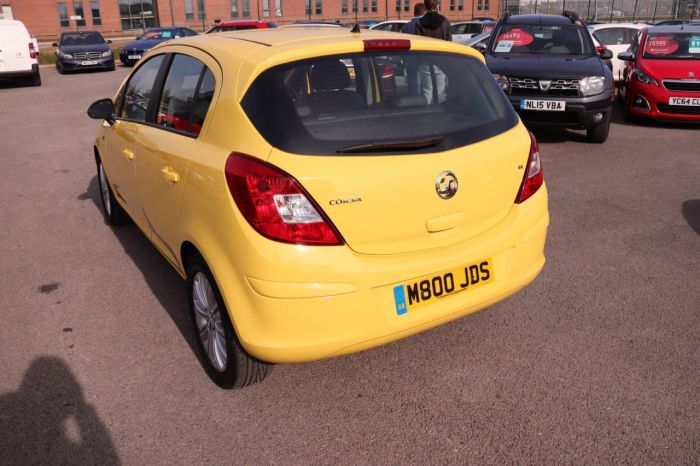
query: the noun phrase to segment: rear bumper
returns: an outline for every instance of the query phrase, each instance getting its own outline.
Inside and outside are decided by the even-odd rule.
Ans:
[[[659,120],[700,122],[700,106],[677,106],[669,104],[670,97],[683,97],[700,98],[700,92],[695,91],[691,92],[685,91],[670,91],[661,87],[639,83],[636,80],[631,82],[626,101],[627,109],[630,115],[651,118]]]
[[[241,273],[230,269],[234,255],[240,259],[242,250],[251,245],[238,244],[226,257],[216,260],[215,275],[240,340],[248,352],[263,360],[273,362],[294,362],[320,359],[367,349],[414,334],[479,310],[503,299],[530,283],[541,271],[545,260],[543,252],[549,220],[545,185],[536,194],[521,205],[515,205],[505,219],[492,229],[466,242],[449,248],[418,253],[381,256],[358,255],[346,247],[315,248],[280,245],[285,251],[268,258],[279,273],[274,277],[262,277],[251,271]],[[492,260],[493,281],[440,299],[434,299],[417,309],[400,314],[394,292],[396,286],[480,261],[487,258]]]
[[[9,71],[0,71],[0,78],[28,77],[39,73],[39,64],[32,64],[30,69],[23,70]]]
[[[611,114],[612,106],[612,90],[607,90],[603,93],[595,96],[585,98],[575,97],[565,97],[540,95],[536,96],[528,95],[508,95],[510,102],[525,124],[531,126],[543,126],[573,128],[588,128],[604,120]],[[550,100],[558,100],[566,102],[565,111],[544,111],[520,110],[521,99]],[[604,114],[602,120],[596,121],[595,116],[600,113]]]

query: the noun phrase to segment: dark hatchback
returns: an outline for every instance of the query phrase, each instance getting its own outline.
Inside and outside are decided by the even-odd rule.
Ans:
[[[574,15],[526,15],[506,16],[498,22],[493,32],[485,53],[487,65],[525,124],[529,126],[552,126],[585,129],[590,142],[603,143],[608,137],[612,105],[613,78],[610,69],[602,60],[611,58],[612,53],[607,48],[598,53],[585,24]]]
[[[59,73],[63,73],[67,71],[91,69],[97,69],[114,71],[115,67],[115,61],[110,46],[111,41],[103,38],[99,32],[95,31],[75,31],[71,32],[62,32],[59,42],[54,42],[52,46],[57,47],[56,54],[57,56],[56,67]]]
[[[135,40],[128,43],[120,50],[120,60],[123,65],[128,66],[132,66],[146,53],[152,48],[164,41],[172,39],[198,35],[195,31],[184,27],[172,27],[168,28],[157,28],[149,29],[141,36]]]

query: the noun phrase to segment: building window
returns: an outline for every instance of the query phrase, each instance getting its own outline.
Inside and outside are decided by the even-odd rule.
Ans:
[[[317,15],[323,14],[322,13],[322,0],[316,0],[316,7],[315,11]]]
[[[477,5],[477,10],[481,11],[482,9],[483,11],[483,4],[482,0],[478,0]]]
[[[237,18],[238,16],[238,6],[237,4],[238,0],[231,0],[230,6],[231,10],[230,9],[231,18]]]
[[[184,0],[185,14],[185,20],[188,21],[193,21],[194,19],[193,2],[193,0]]]
[[[368,12],[368,1],[370,0],[362,0],[362,12]]]
[[[269,1],[270,0],[262,0],[263,14],[264,17],[268,17],[270,16]]]
[[[309,16],[312,14],[311,7],[311,1],[313,0],[305,0],[305,13],[308,17]]]
[[[405,0],[404,5],[404,10],[405,12],[409,12],[410,10],[410,0]]]
[[[90,4],[92,20],[92,24],[95,26],[98,26],[102,24],[101,19],[100,13],[99,2],[97,1],[91,1]]]
[[[206,18],[206,9],[205,0],[197,0],[198,14],[198,19],[201,20],[205,20]]]
[[[76,26],[85,26],[86,24],[83,5],[82,2],[73,2],[74,14],[81,19],[76,19]]]
[[[245,17],[250,17],[250,4],[249,0],[243,0],[242,3],[242,16]]]
[[[372,10],[370,11],[375,12],[379,11],[378,10],[378,4],[377,6],[378,1],[376,0],[372,0],[372,7],[371,5]]]
[[[353,13],[357,13],[358,9],[358,1],[360,0],[352,0],[352,11]]]
[[[348,0],[342,0],[341,7],[341,13],[343,14],[347,14],[348,12]]]
[[[151,0],[119,0],[120,17],[122,30],[129,30],[151,28],[157,26],[155,18],[154,7]]]
[[[68,15],[66,3],[57,3],[58,15],[59,15],[60,25],[62,27],[68,27],[70,26],[69,17]]]
[[[450,0],[450,10],[453,11],[455,10],[455,0]]]
[[[275,0],[275,16],[281,17],[283,13],[282,12],[282,0]]]
[[[400,12],[401,10],[401,0],[396,0],[396,12]]]
[[[459,11],[463,11],[464,9],[464,0],[458,0],[458,9]]]
[[[489,0],[484,0],[484,10],[489,10]]]

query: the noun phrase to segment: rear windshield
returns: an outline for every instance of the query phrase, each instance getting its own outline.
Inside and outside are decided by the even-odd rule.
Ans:
[[[681,32],[675,33],[666,33],[648,34],[644,48],[643,57],[647,59],[700,60],[700,31],[695,33],[685,33]]]
[[[511,106],[487,69],[479,60],[462,55],[424,52],[397,51],[327,56],[289,63],[266,70],[253,83],[242,101],[243,109],[262,136],[273,146],[291,153],[315,155],[344,153],[351,154],[384,152],[407,153],[432,152],[451,149],[491,137],[513,127],[518,120]]]
[[[148,31],[139,38],[141,40],[152,40],[171,39],[173,36],[173,30],[152,30]]]
[[[520,53],[563,55],[593,55],[594,51],[588,31],[584,27],[573,25],[545,25],[507,24],[500,27],[496,35],[492,51],[497,54]]]
[[[64,33],[61,38],[61,45],[86,45],[99,44],[104,43],[104,39],[99,33],[95,32],[76,32],[72,33]]]

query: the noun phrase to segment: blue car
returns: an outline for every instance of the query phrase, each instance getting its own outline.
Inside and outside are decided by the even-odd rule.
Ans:
[[[120,51],[120,61],[125,66],[132,66],[147,52],[161,42],[171,39],[197,35],[196,31],[183,27],[172,27],[168,28],[157,28],[149,29],[141,36],[135,40],[126,44]]]

